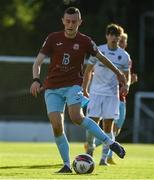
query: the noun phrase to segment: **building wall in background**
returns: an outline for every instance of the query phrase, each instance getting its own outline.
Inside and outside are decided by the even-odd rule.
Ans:
[[[20,121],[22,122],[12,121],[14,120],[10,121],[12,122],[0,121],[0,141],[11,141],[15,142],[17,141],[24,142],[28,141],[37,142],[54,142],[54,137],[52,129],[50,123],[42,122],[31,122],[25,121],[27,122]],[[74,142],[81,142],[85,141],[85,131],[82,127],[75,125],[66,123],[65,126],[65,131],[69,141]]]

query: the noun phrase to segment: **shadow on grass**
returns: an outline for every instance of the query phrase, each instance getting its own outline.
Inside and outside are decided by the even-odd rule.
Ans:
[[[42,169],[55,168],[60,167],[64,164],[56,164],[52,165],[31,165],[21,166],[23,165],[19,166],[1,166],[0,169],[18,169],[16,168],[25,169]]]
[[[18,166],[2,166],[1,165],[0,170],[2,169],[4,170],[7,169],[5,170],[10,169],[43,169],[54,168],[52,169],[56,168],[54,169],[59,168],[61,168],[63,164],[55,164],[53,165],[34,165]],[[25,174],[26,173],[17,172],[19,173],[0,173],[0,177],[3,176],[7,176],[5,175],[9,176],[13,176]],[[78,175],[89,176],[89,175],[89,174],[84,174],[68,173],[61,173],[64,175]],[[90,175],[91,176],[94,176],[99,174],[93,173],[91,174]],[[54,171],[54,175],[60,175],[59,173],[55,172]]]

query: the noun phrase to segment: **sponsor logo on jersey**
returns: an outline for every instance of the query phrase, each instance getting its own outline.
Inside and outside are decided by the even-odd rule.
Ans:
[[[57,46],[60,46],[64,44],[61,42],[56,43]]]
[[[111,52],[108,53],[111,55],[115,55],[115,53]]]

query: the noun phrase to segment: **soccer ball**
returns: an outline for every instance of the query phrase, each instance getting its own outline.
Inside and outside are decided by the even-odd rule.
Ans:
[[[92,173],[94,169],[95,165],[93,158],[88,154],[81,154],[77,156],[76,156],[73,162],[73,167],[74,171],[78,174],[85,174]]]

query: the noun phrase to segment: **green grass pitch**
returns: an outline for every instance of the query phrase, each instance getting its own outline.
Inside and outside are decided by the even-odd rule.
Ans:
[[[56,174],[55,172],[59,170],[62,166],[62,161],[58,153],[56,145],[53,143],[16,143],[0,142],[0,179],[8,179],[12,180],[17,179],[35,179],[33,180],[42,179],[84,179],[86,180],[103,179],[101,180],[108,179],[154,179],[154,144],[123,144],[127,152],[125,159],[119,159],[115,154],[114,157],[118,165],[113,165],[106,167],[98,165],[100,159],[101,151],[101,147],[97,148],[94,153],[94,157],[96,166],[92,174],[78,175],[74,172],[71,174]],[[71,161],[78,154],[84,153],[83,144],[81,143],[70,143],[70,151]]]

